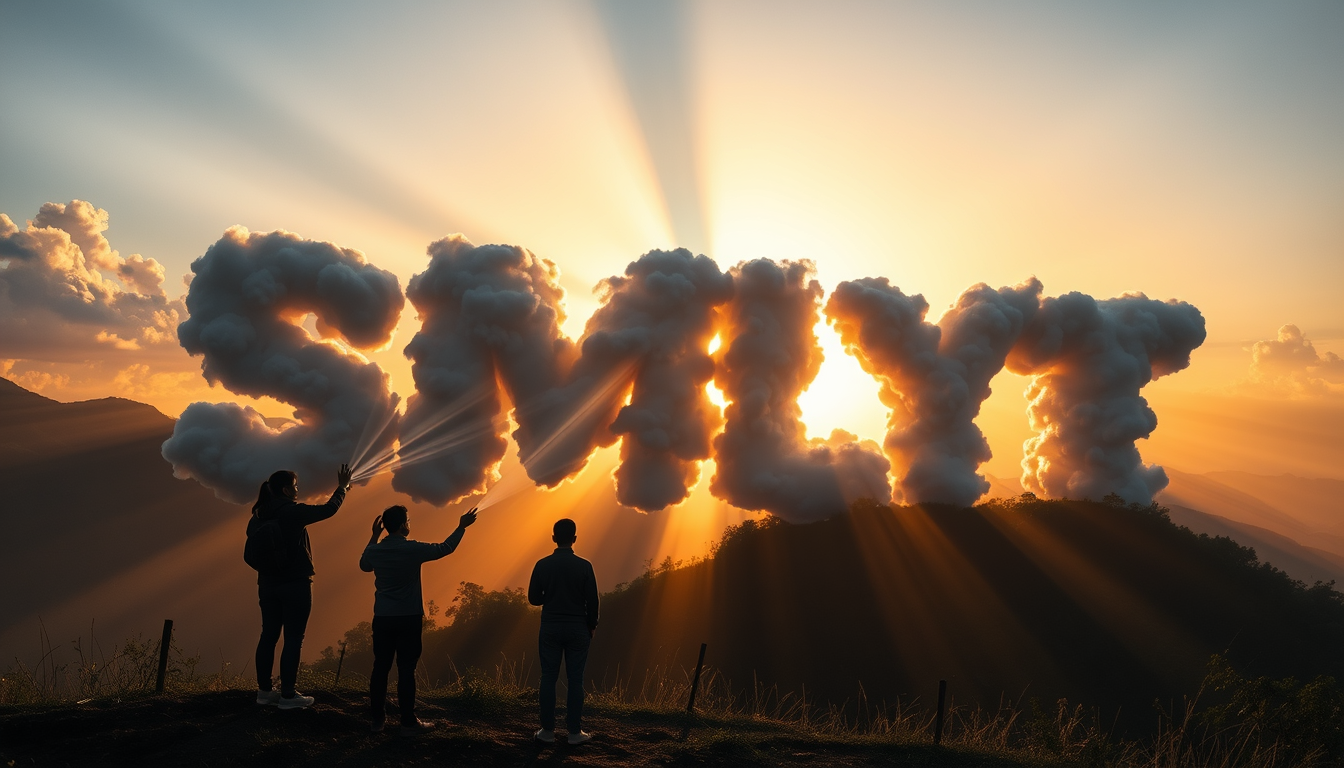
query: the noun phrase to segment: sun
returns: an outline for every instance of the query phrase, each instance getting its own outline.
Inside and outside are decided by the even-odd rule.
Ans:
[[[857,360],[846,352],[838,334],[823,321],[818,322],[814,329],[823,351],[824,359],[816,377],[797,400],[808,437],[827,438],[836,429],[842,429],[859,437],[881,443],[886,431],[888,412],[879,399],[880,383],[864,371]]]

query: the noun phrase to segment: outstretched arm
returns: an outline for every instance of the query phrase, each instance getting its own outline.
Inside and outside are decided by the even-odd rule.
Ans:
[[[442,543],[433,543],[421,545],[424,549],[423,557],[426,562],[439,559],[455,551],[462,539],[466,528],[474,524],[477,518],[477,509],[473,508],[460,517],[458,526]]]
[[[317,505],[299,504],[295,505],[299,514],[299,522],[303,525],[307,525],[327,519],[335,515],[343,502],[349,487],[352,476],[352,472],[347,464],[342,464],[338,472],[338,485],[330,498],[325,504]]]

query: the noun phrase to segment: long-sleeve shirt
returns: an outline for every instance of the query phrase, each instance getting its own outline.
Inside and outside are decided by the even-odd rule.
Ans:
[[[594,571],[590,562],[574,554],[572,547],[558,547],[552,554],[538,561],[535,566],[529,584],[528,599],[531,604],[542,606],[542,622],[585,622],[590,630],[597,628],[599,613],[599,597]]]
[[[391,533],[378,542],[367,545],[359,562],[360,570],[375,573],[374,616],[411,616],[424,614],[421,578],[421,564],[434,561],[454,552],[463,537],[464,529],[459,527],[442,543],[421,542]]]
[[[247,532],[249,537],[261,522],[271,519],[278,519],[281,529],[281,539],[286,566],[274,571],[261,571],[258,575],[258,585],[280,584],[308,580],[315,574],[310,540],[305,526],[330,518],[336,514],[346,496],[347,488],[340,485],[325,504],[318,505],[304,504],[283,496],[273,496],[258,509],[249,522]]]

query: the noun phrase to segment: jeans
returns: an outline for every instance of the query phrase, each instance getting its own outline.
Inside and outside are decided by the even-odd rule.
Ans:
[[[281,692],[283,696],[294,696],[302,644],[312,606],[311,580],[303,580],[286,583],[259,585],[259,601],[262,619],[262,630],[255,657],[255,664],[259,690],[272,691],[272,671],[276,646],[283,630],[284,644],[280,659]]]
[[[577,734],[581,729],[581,718],[584,699],[583,676],[591,639],[590,631],[585,623],[579,622],[542,622],[539,636],[539,657],[541,668],[540,695],[540,716],[542,728],[549,730],[554,730],[556,689],[562,657],[565,663],[567,675],[567,709],[566,724],[570,734]]]
[[[422,651],[423,615],[375,616],[372,623],[372,640],[374,655],[374,666],[370,681],[371,715],[376,722],[385,719],[385,702],[388,677],[395,657],[398,670],[398,695],[401,723],[413,724],[416,719],[414,708],[416,688],[415,668]]]

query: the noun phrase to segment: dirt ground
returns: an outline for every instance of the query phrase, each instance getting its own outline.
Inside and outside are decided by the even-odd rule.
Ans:
[[[210,766],[259,765],[297,767],[453,765],[472,766],[776,766],[780,765],[907,766],[1004,766],[1020,764],[1007,759],[918,745],[899,745],[806,736],[776,723],[697,723],[683,739],[684,719],[676,715],[608,710],[596,706],[585,714],[585,728],[596,736],[589,744],[570,748],[561,733],[555,745],[538,745],[530,736],[537,726],[535,704],[525,700],[425,698],[419,716],[440,722],[434,732],[401,735],[394,716],[384,734],[371,734],[366,714],[366,697],[353,690],[311,692],[319,699],[311,709],[287,711],[255,705],[253,692],[234,690],[116,702],[102,701],[42,708],[0,710],[0,766]]]

